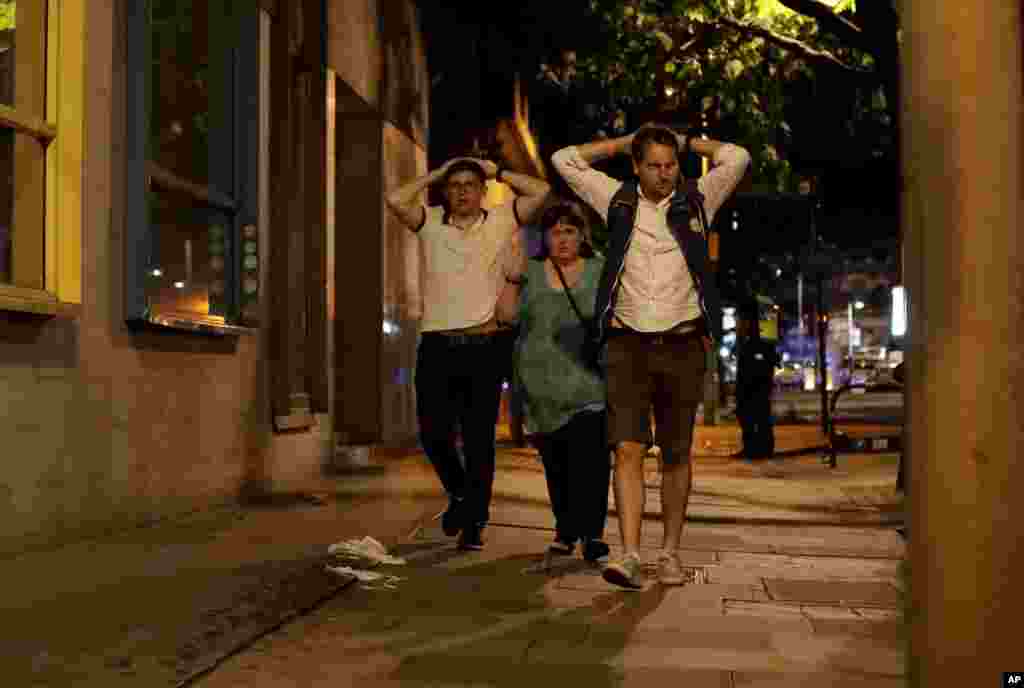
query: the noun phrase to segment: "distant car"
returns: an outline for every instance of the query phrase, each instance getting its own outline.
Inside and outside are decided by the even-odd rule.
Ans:
[[[774,379],[776,386],[781,389],[799,389],[802,387],[804,376],[803,370],[789,367],[784,367],[776,369]]]
[[[856,369],[853,373],[849,381],[851,385],[857,386],[858,385],[864,385],[868,384],[872,376],[873,371],[866,369]]]

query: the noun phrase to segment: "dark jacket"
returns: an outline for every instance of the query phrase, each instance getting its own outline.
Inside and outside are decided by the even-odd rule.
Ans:
[[[739,404],[761,398],[766,400],[770,398],[774,382],[774,372],[780,361],[775,346],[759,337],[749,337],[740,343],[737,365],[736,398]]]
[[[685,258],[699,298],[702,313],[709,333],[715,342],[721,341],[722,329],[720,297],[710,268],[707,245],[708,225],[703,203],[705,197],[698,191],[696,180],[687,179],[681,183],[671,201],[668,211],[668,224]],[[595,307],[597,335],[603,343],[613,312],[622,269],[634,228],[639,194],[636,180],[626,182],[612,198],[608,213],[609,240],[604,268],[599,283]],[[690,228],[690,220],[695,214],[702,232],[697,232]]]

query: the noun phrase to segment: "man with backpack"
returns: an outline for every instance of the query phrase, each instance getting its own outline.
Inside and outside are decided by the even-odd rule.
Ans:
[[[658,557],[658,578],[663,585],[682,585],[684,578],[678,554],[692,477],[689,462],[696,408],[702,397],[708,352],[721,338],[721,316],[718,293],[708,263],[707,232],[714,215],[741,181],[751,161],[748,152],[736,145],[678,135],[668,128],[646,125],[631,135],[562,149],[551,157],[555,168],[577,195],[594,209],[608,225],[609,237],[606,259],[597,294],[595,330],[599,345],[603,345],[608,389],[608,442],[615,452],[615,495],[624,553],[605,568],[604,579],[628,589],[644,587],[639,548],[645,499],[643,459],[652,441],[649,418],[653,407],[661,458],[664,531],[663,548]],[[590,166],[598,160],[629,153],[637,179],[620,182]],[[684,180],[679,167],[685,153],[692,152],[711,159],[712,169],[699,180]]]

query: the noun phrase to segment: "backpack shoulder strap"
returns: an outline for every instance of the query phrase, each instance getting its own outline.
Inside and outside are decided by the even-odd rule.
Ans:
[[[710,230],[707,219],[706,212],[704,205],[704,195],[699,189],[697,179],[689,178],[685,178],[681,186],[683,191],[686,195],[688,204],[697,210],[697,215],[704,235],[706,236]]]
[[[631,213],[635,211],[638,201],[638,191],[636,181],[626,181],[613,196],[610,202],[609,212],[617,205],[627,206]]]

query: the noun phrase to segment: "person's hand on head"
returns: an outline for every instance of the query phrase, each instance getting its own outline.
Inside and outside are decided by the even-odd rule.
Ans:
[[[498,171],[498,165],[494,162],[490,160],[472,158],[468,159],[480,165],[484,171],[488,179],[494,179]]]

